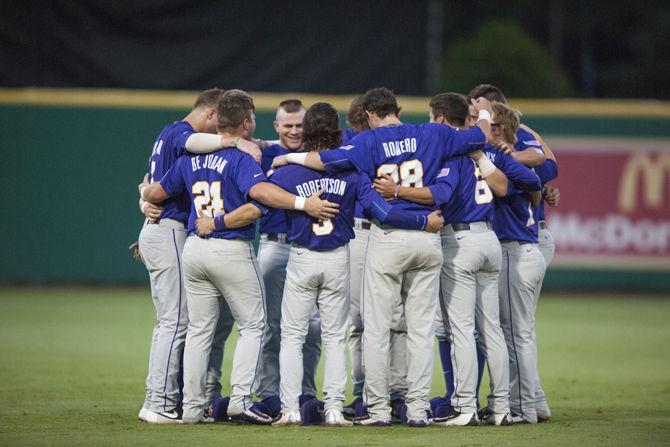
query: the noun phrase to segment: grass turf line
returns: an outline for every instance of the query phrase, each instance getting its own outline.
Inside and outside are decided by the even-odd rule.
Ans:
[[[188,426],[152,426],[136,420],[143,399],[149,342],[154,314],[148,290],[0,289],[0,400],[0,445],[196,445],[200,444],[321,446],[388,445],[416,446],[435,445],[657,445],[670,443],[670,299],[546,295],[541,298],[537,316],[541,378],[555,417],[550,423],[533,426],[411,429],[407,427],[332,429],[316,427],[281,428],[238,426],[227,424]],[[436,355],[432,397],[444,393],[439,361]],[[228,390],[232,348],[229,339],[224,362],[223,392]],[[485,382],[479,396],[484,397],[487,387]]]

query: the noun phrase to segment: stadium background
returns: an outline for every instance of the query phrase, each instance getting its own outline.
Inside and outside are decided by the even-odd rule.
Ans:
[[[528,0],[456,2],[435,0],[372,2],[268,2],[155,0],[141,2],[88,0],[78,2],[25,0],[21,5],[0,1],[0,128],[3,150],[0,286],[0,445],[108,445],[125,444],[164,445],[169,442],[214,442],[223,436],[233,444],[252,445],[271,439],[284,443],[433,445],[444,441],[443,434],[431,430],[419,436],[400,427],[383,436],[303,429],[268,436],[266,431],[223,427],[143,427],[134,419],[141,399],[153,313],[144,266],[131,260],[126,246],[135,240],[143,221],[137,209],[137,191],[155,136],[165,124],[185,116],[197,91],[214,86],[244,89],[253,93],[257,107],[257,138],[275,138],[272,122],[276,105],[285,97],[300,97],[308,104],[325,99],[343,113],[354,95],[381,84],[397,91],[405,122],[426,121],[428,97],[438,91],[468,91],[475,83],[490,82],[498,85],[524,114],[523,121],[545,136],[560,161],[561,205],[549,211],[548,224],[557,241],[557,256],[548,272],[537,319],[543,381],[555,412],[554,422],[542,427],[516,427],[511,431],[457,431],[449,435],[454,444],[663,444],[670,439],[667,377],[670,373],[670,171],[669,6],[660,0],[630,4],[571,0],[537,1]],[[444,390],[436,378],[433,395]]]

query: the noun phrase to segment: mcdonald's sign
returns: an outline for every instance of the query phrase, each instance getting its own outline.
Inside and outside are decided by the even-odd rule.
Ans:
[[[554,266],[583,267],[670,270],[670,140],[649,141],[625,140],[581,140],[575,139],[565,143],[561,140],[551,143],[559,161],[559,178],[552,183],[561,190],[561,202],[557,208],[547,208],[547,222],[556,243],[556,256]]]

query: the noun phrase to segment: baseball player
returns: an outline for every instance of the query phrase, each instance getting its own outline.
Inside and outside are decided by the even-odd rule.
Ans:
[[[455,388],[451,397],[452,411],[448,416],[431,419],[433,425],[478,425],[476,398],[477,394],[477,351],[475,343],[475,329],[488,359],[491,381],[490,410],[485,422],[494,425],[506,425],[512,422],[509,417],[509,370],[507,350],[499,319],[498,276],[500,269],[500,246],[490,224],[494,195],[505,195],[507,191],[507,177],[527,188],[541,190],[539,180],[533,172],[505,154],[488,145],[483,151],[473,152],[470,157],[460,156],[448,160],[443,166],[435,183],[428,187],[418,188],[397,187],[397,196],[414,201],[435,201],[441,208],[447,224],[442,231],[442,244],[444,259],[441,278],[441,291],[443,316],[452,350],[451,359],[454,366]],[[459,129],[465,128],[468,111],[468,102],[461,94],[443,93],[431,98],[430,121],[446,124]],[[386,198],[392,197],[394,187],[392,181],[376,180],[375,187]]]
[[[271,181],[290,192],[305,196],[319,189],[324,189],[327,200],[340,204],[340,213],[333,219],[318,222],[301,212],[288,212],[289,239],[292,244],[282,305],[282,337],[280,354],[282,417],[273,425],[292,425],[300,422],[299,402],[298,397],[302,380],[302,365],[301,352],[314,304],[318,305],[322,327],[322,340],[326,357],[324,388],[325,425],[338,426],[352,425],[342,414],[346,377],[345,342],[349,310],[349,242],[354,236],[354,209],[357,202],[379,222],[392,224],[398,228],[435,231],[441,227],[439,214],[435,211],[429,215],[412,213],[389,206],[372,188],[368,177],[353,170],[331,176],[300,166],[293,165],[280,169],[271,177]],[[329,104],[317,103],[307,111],[304,121],[305,145],[308,151],[318,151],[340,146],[341,140],[337,111]]]
[[[144,404],[138,416],[141,420],[152,423],[176,423],[180,421],[180,387],[178,378],[188,318],[182,292],[181,255],[187,234],[185,226],[188,217],[190,206],[187,195],[181,194],[167,200],[159,207],[140,199],[140,208],[147,217],[139,237],[139,250],[150,277],[151,291],[156,313],[156,325],[153,330]],[[241,148],[260,157],[260,152],[256,145],[248,141],[225,138],[215,135],[217,118],[216,105],[222,89],[209,89],[199,95],[190,113],[183,119],[165,127],[156,139],[149,161],[149,181],[161,178],[185,151],[211,151],[221,147],[237,145]],[[215,367],[208,383],[218,383]]]
[[[269,408],[272,416],[277,416],[281,408],[279,396],[279,365],[281,306],[290,248],[287,238],[286,220],[284,210],[271,210],[260,219],[260,238],[258,252],[258,260],[266,292],[266,303],[267,321],[264,336],[264,342],[259,369],[259,383],[257,395]],[[277,110],[274,125],[280,142],[263,149],[261,164],[263,172],[267,173],[275,156],[302,150],[302,121],[306,110],[299,99],[288,99],[281,102]],[[315,308],[304,347],[303,365],[305,373],[303,379],[303,400],[316,396],[315,375],[320,356],[320,325],[317,312]]]
[[[495,202],[494,229],[502,246],[502,265],[499,284],[500,302],[500,317],[508,348],[510,364],[510,405],[514,423],[537,423],[537,416],[535,405],[535,391],[539,382],[537,370],[534,316],[536,307],[536,292],[543,278],[546,266],[544,259],[537,246],[537,223],[534,217],[533,207],[537,205],[542,197],[540,193],[529,193],[511,184],[509,193]],[[516,112],[500,103],[494,103],[494,120],[491,133],[509,144],[513,144],[520,121]]]
[[[224,213],[244,205],[249,197],[274,207],[303,209],[315,217],[327,219],[333,217],[337,206],[320,200],[316,195],[308,198],[298,197],[268,183],[258,164],[249,156],[235,149],[217,151],[208,155],[185,155],[180,158],[159,183],[143,183],[141,195],[143,199],[158,204],[187,190],[190,196],[189,233],[184,249],[184,284],[186,289],[189,320],[184,352],[184,422],[195,423],[208,421],[205,384],[210,351],[220,313],[220,301],[223,296],[237,324],[239,334],[231,376],[232,391],[227,411],[231,421],[259,424],[270,424],[271,418],[259,410],[251,399],[254,392],[265,316],[262,284],[260,280],[251,242],[255,229],[249,224],[240,228],[228,228],[229,220]],[[218,129],[222,137],[237,139],[252,137],[255,127],[253,100],[246,93],[233,89],[221,95],[218,104]],[[216,218],[216,231],[207,240],[194,235],[196,217],[202,212]],[[244,223],[250,223],[261,214],[252,204],[244,209],[250,217]]]
[[[429,409],[428,397],[431,381],[433,354],[433,325],[436,312],[439,272],[443,257],[438,235],[400,229],[392,225],[374,225],[371,229],[364,272],[362,310],[365,329],[363,333],[363,360],[365,371],[365,386],[364,397],[369,415],[354,421],[359,425],[390,426],[391,412],[387,370],[388,366],[390,329],[395,306],[404,283],[407,293],[404,303],[405,319],[407,326],[407,376],[408,390],[406,397],[408,425],[418,427],[427,426]],[[447,126],[435,124],[412,125],[403,123],[398,119],[399,108],[392,92],[382,87],[367,91],[363,101],[371,130],[358,135],[343,148],[322,153],[290,154],[276,158],[273,164],[280,165],[292,162],[320,170],[328,169],[330,175],[345,170],[356,168],[372,179],[385,173],[404,186],[420,187],[433,181],[437,176],[441,163],[448,157],[473,151],[482,147],[488,137],[490,113],[488,101],[482,98],[475,101],[482,118],[474,128],[457,132]],[[427,214],[433,210],[432,206],[416,204],[399,199],[389,202],[391,206],[410,211]]]
[[[351,417],[364,413],[362,396],[365,376],[363,370],[361,345],[363,329],[362,316],[360,310],[362,278],[369,235],[372,223],[364,214],[362,206],[357,203],[355,210],[354,228],[355,236],[349,243],[350,255],[350,320],[351,318],[348,343],[351,365],[351,375],[354,399],[350,404],[344,407],[344,414]],[[389,386],[392,410],[392,415],[396,421],[400,419],[400,409],[407,391],[406,375],[407,371],[406,362],[406,328],[402,301],[398,301],[394,315],[391,332],[390,381]],[[369,129],[361,94],[352,101],[347,116],[348,128],[343,131],[342,135],[344,144],[361,132]]]
[[[538,134],[525,125],[519,125],[514,146],[515,151],[512,155],[519,161],[528,166],[535,168],[542,182],[547,197],[548,203],[552,204],[558,194],[557,190],[545,184],[557,176],[557,164],[553,153]],[[534,218],[538,225],[538,247],[545,258],[545,269],[553,257],[554,247],[554,242],[544,219],[544,200],[534,210]],[[473,88],[469,97],[485,97],[490,100],[506,104],[506,99],[503,93],[495,86],[488,84],[482,84]],[[548,405],[538,377],[538,382],[536,392],[536,410],[539,422],[548,421],[552,415]],[[539,297],[541,282],[536,292],[536,302]]]

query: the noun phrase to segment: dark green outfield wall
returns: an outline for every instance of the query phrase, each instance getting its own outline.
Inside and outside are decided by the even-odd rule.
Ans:
[[[115,284],[145,282],[146,276],[142,265],[131,260],[127,248],[136,238],[143,221],[137,207],[137,185],[146,169],[146,163],[155,137],[165,124],[181,118],[188,110],[48,107],[0,105],[0,131],[2,135],[4,162],[0,184],[2,196],[0,283],[37,283],[74,282]],[[669,120],[659,119],[635,119],[528,117],[524,121],[544,134],[667,137]],[[617,288],[670,290],[669,273],[619,274],[614,285],[611,272],[587,274],[556,269],[548,274],[546,287]],[[273,113],[257,112],[257,138],[276,138],[272,127]],[[423,116],[403,115],[407,122],[425,121]]]

